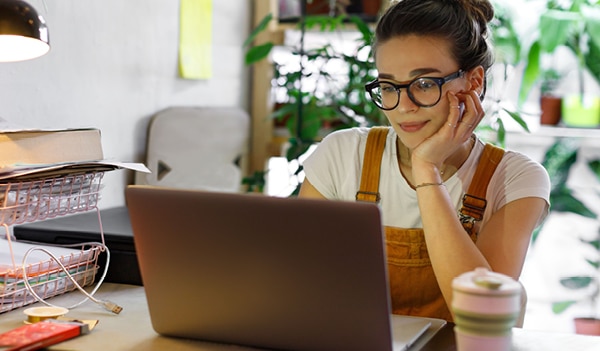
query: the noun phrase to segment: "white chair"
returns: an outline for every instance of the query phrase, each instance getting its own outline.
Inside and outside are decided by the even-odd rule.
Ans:
[[[247,155],[250,127],[250,118],[246,112],[238,108],[173,107],[161,111],[152,117],[148,128],[146,156],[146,165],[153,172],[148,174],[137,172],[134,183],[169,187],[228,192],[237,192],[241,190],[242,169]]]

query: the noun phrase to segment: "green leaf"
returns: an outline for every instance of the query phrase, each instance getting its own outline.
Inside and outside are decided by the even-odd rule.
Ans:
[[[498,123],[497,132],[497,140],[500,146],[503,147],[505,146],[506,132],[506,130],[503,122],[501,118],[498,118],[497,123]]]
[[[594,6],[587,6],[583,5],[582,8],[582,13],[585,21],[586,27],[586,32],[590,37],[590,39],[594,42],[596,46],[600,47],[600,9],[598,5]]]
[[[332,109],[326,106],[321,107],[317,105],[317,98],[313,96],[311,100],[307,103],[304,103],[302,107],[302,113],[300,122],[297,118],[298,113],[294,114],[296,118],[287,119],[286,126],[291,135],[297,136],[304,140],[315,140],[322,125],[323,120],[322,116],[328,113]],[[301,133],[297,132],[299,123],[301,126]]]
[[[561,285],[568,289],[575,290],[586,288],[594,281],[594,277],[588,276],[573,276],[575,277],[570,277],[562,278],[559,280]]]
[[[525,131],[529,133],[530,132],[526,122],[525,122],[519,114],[513,111],[510,111],[505,108],[503,108],[504,111],[510,115],[512,119],[518,123]]]
[[[587,163],[590,168],[594,173],[597,177],[599,181],[600,179],[600,160],[593,160]]]
[[[259,61],[267,57],[271,51],[274,46],[273,42],[269,42],[256,46],[251,47],[247,52],[245,58],[245,64],[250,65]]]
[[[574,139],[566,138],[558,138],[548,149],[545,154],[542,164],[548,172],[551,180],[553,193],[557,189],[562,192],[560,188],[566,184],[571,168],[577,160],[578,147]]]
[[[577,214],[587,218],[597,218],[597,215],[592,211],[583,203],[572,195],[569,189],[563,188],[563,192],[558,192],[556,191],[552,193],[550,199],[551,203],[551,207],[553,211],[562,212],[568,212]]]
[[[264,187],[266,183],[266,179],[267,171],[255,171],[252,175],[244,177],[242,180],[242,184],[247,186],[246,192],[258,192],[262,193],[264,191]]]
[[[550,53],[554,51],[557,47],[566,43],[571,33],[576,30],[577,25],[582,19],[579,13],[560,10],[555,10],[549,9],[540,18],[540,24],[539,28],[540,32],[540,44],[542,51]]]
[[[571,306],[575,304],[577,302],[575,301],[564,301],[562,302],[553,303],[552,306],[552,310],[555,314],[559,314],[563,312]]]
[[[524,71],[518,98],[518,105],[522,106],[527,99],[528,95],[538,78],[540,71],[540,45],[538,41],[535,41],[532,45],[528,54],[527,63]]]
[[[330,31],[328,32],[334,31],[343,25],[343,22],[347,16],[343,15],[332,17],[328,15],[309,15],[304,18],[304,23],[307,29],[312,29],[317,26],[318,26],[321,32]],[[301,24],[299,22],[299,27]]]
[[[273,17],[272,13],[269,13],[263,18],[257,26],[252,31],[245,41],[244,40],[243,47],[245,48],[249,46],[256,38],[260,33],[266,29],[269,23],[273,18]]]
[[[598,84],[600,84],[600,44],[597,44],[590,39],[588,41],[588,51],[585,55],[585,64],[591,74],[595,79]]]
[[[298,108],[296,104],[284,104],[271,113],[270,117],[273,119],[279,120],[283,120],[288,117],[294,116],[297,112]]]
[[[357,16],[350,16],[349,18],[351,22],[353,22],[361,34],[362,35],[362,39],[364,43],[370,45],[372,41],[373,37],[373,33],[369,26],[359,17]]]
[[[596,269],[600,268],[600,261],[594,261],[587,259],[586,258],[586,262],[587,262],[593,267]]]
[[[305,142],[299,141],[295,138],[291,138],[290,141],[290,146],[287,150],[286,157],[288,161],[291,161],[297,159],[305,153],[306,153],[312,144],[312,142]]]

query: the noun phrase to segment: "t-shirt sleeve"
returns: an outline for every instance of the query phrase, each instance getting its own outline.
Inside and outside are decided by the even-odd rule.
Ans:
[[[493,195],[498,201],[496,200],[494,212],[506,204],[519,199],[529,197],[536,197],[544,199],[547,205],[546,209],[546,213],[540,220],[540,222],[546,217],[549,206],[550,186],[551,187],[549,176],[547,172],[543,166],[520,153],[508,151],[499,166],[499,172],[496,172],[493,181],[496,183],[493,188],[497,192]],[[504,182],[504,186],[500,185]]]
[[[355,129],[347,129],[328,134],[319,144],[310,156],[305,160],[303,164],[305,175],[312,185],[324,196],[329,199],[344,199],[347,197],[342,192],[342,187],[345,182],[345,178],[351,176],[355,176],[356,172],[359,152],[360,136],[361,133]]]

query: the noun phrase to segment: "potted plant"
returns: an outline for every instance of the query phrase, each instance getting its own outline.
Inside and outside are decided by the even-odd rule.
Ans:
[[[297,167],[293,175],[298,175],[302,170],[302,166],[297,160],[316,142],[333,130],[358,126],[382,125],[388,123],[380,110],[369,101],[364,89],[364,84],[375,78],[370,50],[373,33],[370,27],[360,16],[348,15],[331,16],[323,15],[304,15],[299,19],[300,41],[287,47],[291,57],[290,61],[297,63],[294,67],[274,61],[273,88],[276,99],[276,108],[269,117],[285,127],[287,144],[286,158]],[[333,32],[345,28],[347,22],[351,24],[358,34],[353,52],[345,52],[328,43],[306,49],[304,45],[304,37],[307,31]],[[246,64],[251,65],[268,57],[275,47],[273,43],[269,42],[256,46],[251,45],[255,37],[266,28],[273,17],[270,13],[263,19],[246,40]],[[253,189],[263,189],[255,184],[264,185],[265,172],[256,173],[244,179],[244,184]],[[332,66],[338,70],[335,76],[331,71]],[[292,195],[299,190],[298,186]]]
[[[600,85],[600,11],[595,0],[579,0],[559,2],[549,0],[546,5],[546,10],[541,14],[537,35],[526,56],[526,66],[523,76],[519,97],[519,104],[523,103],[534,84],[541,78],[543,73],[542,64],[543,58],[552,55],[560,54],[560,49],[565,48],[570,52],[575,61],[578,88],[573,96],[565,96],[563,102],[562,119],[568,125],[584,127],[589,126],[596,127],[600,122],[600,103],[597,96],[589,97],[585,87],[586,81],[586,72],[588,72],[594,81]],[[596,109],[588,112],[588,108]]]
[[[543,71],[540,92],[540,107],[541,111],[540,122],[543,125],[556,125],[561,121],[562,101],[562,97],[557,92],[557,87],[562,75],[557,70],[551,69]]]
[[[331,16],[336,16],[342,14],[355,14],[360,16],[361,18],[369,20],[375,20],[379,14],[382,6],[382,0],[307,0],[306,6],[307,8],[307,13],[314,14],[328,14]]]
[[[573,138],[558,138],[554,144],[546,151],[542,164],[548,171],[551,181],[550,204],[551,202],[550,212],[568,212],[580,216],[597,220],[597,215],[575,196],[573,190],[566,185],[573,166],[577,161],[579,147]],[[562,313],[575,304],[585,302],[589,304],[590,312],[588,316],[575,318],[574,323],[578,333],[592,333],[589,326],[599,328],[595,333],[600,333],[600,320],[598,314],[598,301],[600,270],[600,230],[593,239],[579,239],[584,248],[588,248],[591,253],[588,257],[584,258],[590,269],[591,274],[577,274],[570,276],[564,276],[559,278],[560,285],[569,290],[587,291],[587,293],[583,299],[571,299],[552,303],[552,311],[557,314]],[[600,160],[592,160],[586,163],[600,181]],[[534,232],[532,243],[535,244],[544,223]],[[578,254],[585,255],[578,251]]]

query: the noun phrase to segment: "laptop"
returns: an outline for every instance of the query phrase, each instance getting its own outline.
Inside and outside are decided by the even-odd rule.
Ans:
[[[283,198],[254,194],[240,194],[131,185],[126,188],[126,201],[135,238],[136,250],[153,328],[160,335],[269,349],[314,351],[319,350],[369,350],[378,351],[405,350],[416,341],[432,336],[446,322],[435,319],[391,315],[386,270],[384,239],[379,208],[375,204],[295,198]]]

